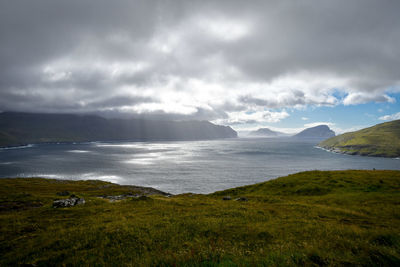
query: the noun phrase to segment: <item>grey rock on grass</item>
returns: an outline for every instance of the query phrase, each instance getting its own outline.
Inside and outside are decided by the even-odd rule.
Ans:
[[[56,208],[71,207],[82,204],[85,204],[85,200],[82,198],[73,197],[73,198],[66,199],[62,199],[53,201],[53,207]]]

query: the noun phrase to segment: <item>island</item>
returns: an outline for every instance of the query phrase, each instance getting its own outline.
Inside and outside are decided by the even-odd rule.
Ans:
[[[304,130],[293,136],[294,139],[309,140],[315,141],[319,140],[319,141],[335,136],[335,132],[330,129],[329,126],[325,125],[319,125],[317,126],[308,128]]]
[[[337,136],[323,141],[317,145],[323,148],[335,152],[353,155],[385,157],[389,157],[393,158],[400,157],[400,120],[392,121],[383,123],[367,128],[358,131],[346,133]]]
[[[335,132],[330,129],[328,125],[318,125],[313,127],[307,128],[298,133],[293,135],[286,133],[272,130],[268,128],[260,128],[255,131],[249,132],[247,136],[254,137],[287,137],[298,140],[320,141],[331,137],[335,136]]]
[[[268,128],[259,128],[258,130],[249,132],[248,136],[257,137],[284,137],[289,135],[282,132],[276,131],[274,131]]]

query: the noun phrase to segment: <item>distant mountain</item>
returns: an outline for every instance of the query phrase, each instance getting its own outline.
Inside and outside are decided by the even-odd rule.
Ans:
[[[231,127],[215,125],[207,121],[169,121],[137,119],[106,119],[98,116],[88,115],[54,114],[43,114],[23,113],[5,112],[0,114],[0,146],[9,146],[26,144],[31,143],[56,142],[74,142],[97,141],[135,141],[158,140],[202,140],[237,137],[237,133]]]
[[[320,140],[323,140],[335,136],[335,132],[330,129],[327,125],[320,125],[310,128],[308,128],[293,136],[293,138],[300,139]]]
[[[327,149],[348,154],[354,154],[366,156],[395,157],[400,157],[400,120],[393,121],[380,124],[354,132],[345,133],[326,140],[320,143],[319,146]]]
[[[248,136],[266,137],[274,137],[287,136],[287,134],[280,132],[271,130],[268,128],[261,128],[257,130],[249,132]]]

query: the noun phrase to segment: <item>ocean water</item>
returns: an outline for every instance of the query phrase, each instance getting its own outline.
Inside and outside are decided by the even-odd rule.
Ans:
[[[48,144],[30,145],[25,147],[0,149],[0,177],[41,177],[77,180],[82,179],[96,179],[110,181],[115,183],[154,187],[160,190],[174,194],[190,192],[197,193],[209,193],[233,187],[251,184],[268,180],[300,171],[313,170],[380,169],[387,169],[400,170],[400,159],[366,157],[337,154],[325,151],[316,147],[315,143],[295,141],[289,139],[247,138],[206,141],[164,142],[104,142],[65,144]]]

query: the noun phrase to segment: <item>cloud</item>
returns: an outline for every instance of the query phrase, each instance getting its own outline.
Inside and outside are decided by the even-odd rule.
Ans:
[[[309,118],[307,117],[302,117],[301,119],[305,121],[309,120]]]
[[[379,117],[380,120],[388,121],[395,120],[399,120],[400,118],[400,112],[397,113],[389,115],[387,115]]]
[[[290,116],[285,110],[316,106],[354,105],[370,102],[395,102],[391,94],[400,92],[399,68],[400,62],[400,39],[398,13],[400,1],[361,0],[351,1],[263,1],[249,2],[236,0],[206,1],[117,0],[112,2],[104,0],[36,1],[1,1],[0,32],[0,60],[2,67],[0,74],[0,110],[39,112],[86,112],[104,114],[111,116],[144,116],[169,119],[204,119],[233,124],[253,122],[278,122]]]
[[[343,101],[344,106],[345,105],[353,105],[362,104],[370,102],[386,102],[393,103],[396,101],[395,98],[389,96],[385,94],[375,94],[363,93],[359,92],[357,93],[351,93],[346,96]]]
[[[249,35],[251,31],[251,23],[248,21],[236,21],[235,19],[225,18],[220,15],[215,15],[215,17],[209,17],[199,16],[197,20],[198,27],[213,38],[226,42],[231,42],[239,40]]]
[[[329,122],[314,122],[310,123],[304,124],[304,127],[309,128],[321,125],[326,125],[330,127],[335,126],[335,123]]]
[[[221,124],[238,125],[242,124],[261,123],[275,123],[280,121],[290,116],[285,110],[273,112],[268,110],[264,110],[258,109],[260,110],[248,110],[244,112],[239,111],[227,112],[227,115],[225,119],[218,119],[213,121],[216,123]]]

